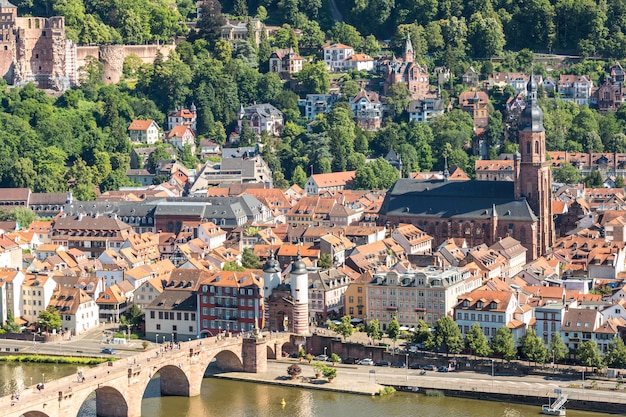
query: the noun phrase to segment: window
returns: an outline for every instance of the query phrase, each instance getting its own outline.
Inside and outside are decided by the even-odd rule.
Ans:
[[[193,331],[193,326],[189,326],[189,332],[192,333]]]
[[[173,325],[172,328],[173,331],[177,331],[177,325]]]
[[[155,319],[155,311],[150,311],[150,317],[151,319]]]
[[[161,325],[160,324],[156,324],[156,330],[161,330]]]
[[[359,286],[358,288],[357,286],[357,291],[358,293],[362,293],[363,292],[363,288]]]

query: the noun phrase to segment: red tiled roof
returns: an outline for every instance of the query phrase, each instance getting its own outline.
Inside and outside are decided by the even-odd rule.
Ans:
[[[128,130],[137,131],[143,131],[148,130],[154,121],[152,120],[134,120],[129,127]]]

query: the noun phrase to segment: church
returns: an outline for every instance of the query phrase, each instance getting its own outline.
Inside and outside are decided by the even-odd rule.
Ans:
[[[471,246],[483,244],[490,246],[502,238],[510,236],[520,241],[527,250],[527,260],[533,260],[545,253],[552,247],[555,238],[551,204],[551,188],[552,178],[550,163],[546,160],[545,131],[543,124],[543,113],[537,102],[537,83],[532,76],[527,86],[527,105],[521,115],[519,131],[519,152],[514,155],[514,181],[448,181],[449,175],[446,168],[443,180],[427,180],[399,179],[387,193],[379,214],[379,223],[392,227],[401,223],[411,223],[434,237],[434,245],[440,244],[449,238],[463,238]]]

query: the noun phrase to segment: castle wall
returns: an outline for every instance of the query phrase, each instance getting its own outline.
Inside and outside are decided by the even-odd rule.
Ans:
[[[127,56],[133,54],[139,57],[143,63],[149,64],[153,63],[159,50],[164,57],[168,57],[171,51],[175,49],[175,44],[167,44],[163,45],[111,45],[89,46],[78,46],[76,56],[76,65],[79,68],[85,65],[89,56],[96,58],[104,64],[104,70],[103,81],[108,84],[113,83],[117,83],[121,79],[124,60]]]
[[[13,79],[13,73],[16,49],[15,48],[15,38],[13,33],[16,19],[17,17],[17,8],[4,8],[0,7],[0,77],[4,78],[7,82],[11,83]]]

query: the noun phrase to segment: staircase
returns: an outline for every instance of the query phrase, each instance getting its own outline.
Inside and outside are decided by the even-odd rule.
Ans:
[[[553,409],[559,409],[564,405],[567,400],[567,395],[565,394],[561,394],[550,407]]]

